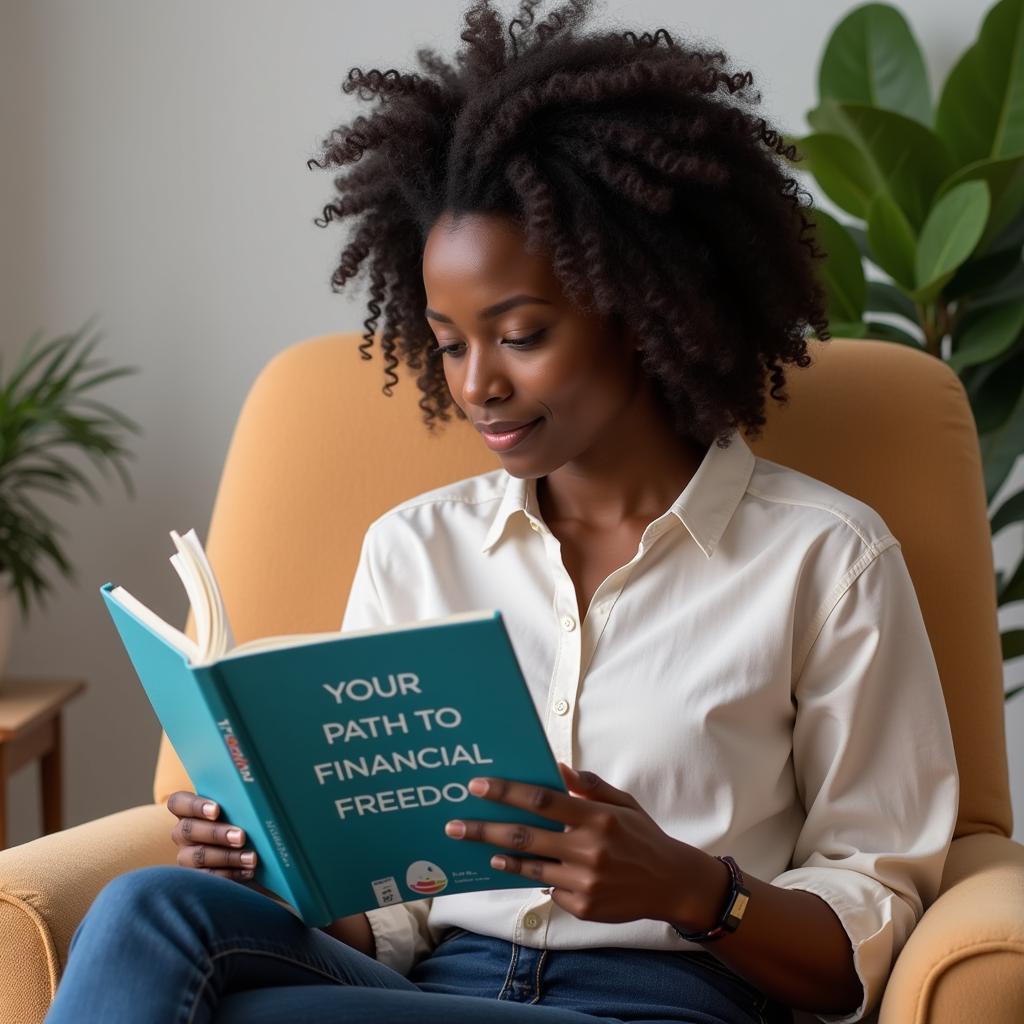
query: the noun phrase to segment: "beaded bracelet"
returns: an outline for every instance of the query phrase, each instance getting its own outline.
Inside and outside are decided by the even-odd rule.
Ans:
[[[734,932],[738,927],[748,904],[750,894],[743,884],[743,876],[735,860],[730,856],[716,856],[716,858],[726,864],[731,874],[731,887],[726,902],[724,911],[715,927],[700,933],[688,934],[673,925],[673,929],[684,939],[694,942],[706,942],[718,939],[727,932]]]

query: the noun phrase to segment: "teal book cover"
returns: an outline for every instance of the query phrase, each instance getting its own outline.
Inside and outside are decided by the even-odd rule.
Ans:
[[[536,881],[491,868],[489,859],[500,847],[447,837],[443,824],[454,817],[522,823],[561,830],[560,822],[470,795],[466,784],[476,775],[506,777],[566,791],[500,612],[494,609],[372,630],[265,639],[205,660],[201,650],[181,650],[189,642],[124,591],[107,582],[100,591],[143,688],[197,792],[220,803],[223,819],[244,829],[258,860],[254,881],[289,901],[308,925],[319,927],[352,913],[422,898],[489,889],[537,886]]]

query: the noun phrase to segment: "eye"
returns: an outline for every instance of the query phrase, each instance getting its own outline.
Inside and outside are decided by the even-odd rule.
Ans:
[[[547,329],[543,328],[533,334],[523,338],[509,339],[501,339],[509,346],[516,349],[524,349],[530,347],[541,339],[545,334]],[[446,354],[455,357],[461,354],[455,351],[456,346],[463,344],[460,342],[456,342],[449,345],[436,347],[430,352],[431,356],[436,356]]]

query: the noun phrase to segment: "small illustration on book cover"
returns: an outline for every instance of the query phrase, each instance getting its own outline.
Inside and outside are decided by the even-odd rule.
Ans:
[[[448,879],[442,869],[432,862],[420,860],[412,863],[407,871],[407,885],[409,889],[422,895],[436,895],[446,888],[448,884]]]

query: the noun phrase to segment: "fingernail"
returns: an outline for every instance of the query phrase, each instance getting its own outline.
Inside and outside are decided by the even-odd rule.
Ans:
[[[227,837],[229,842],[233,844],[241,843],[242,839],[242,833],[240,829],[232,828],[227,831]]]
[[[254,875],[254,871],[250,870],[243,870],[241,873],[242,877],[247,878],[252,878]]]
[[[445,831],[447,835],[453,838],[461,838],[465,835],[466,829],[464,822],[457,820],[452,820],[445,824]]]
[[[217,805],[212,802],[205,802],[203,806],[203,813],[210,818],[215,817],[217,812]]]
[[[502,870],[506,867],[506,861],[505,857],[498,855],[491,857],[490,863],[495,869]]]
[[[478,796],[483,795],[488,791],[488,782],[484,779],[475,778],[469,781],[468,787],[469,791]]]
[[[247,851],[240,855],[240,859],[243,864],[250,865],[254,865],[256,857],[255,853],[251,851]]]

